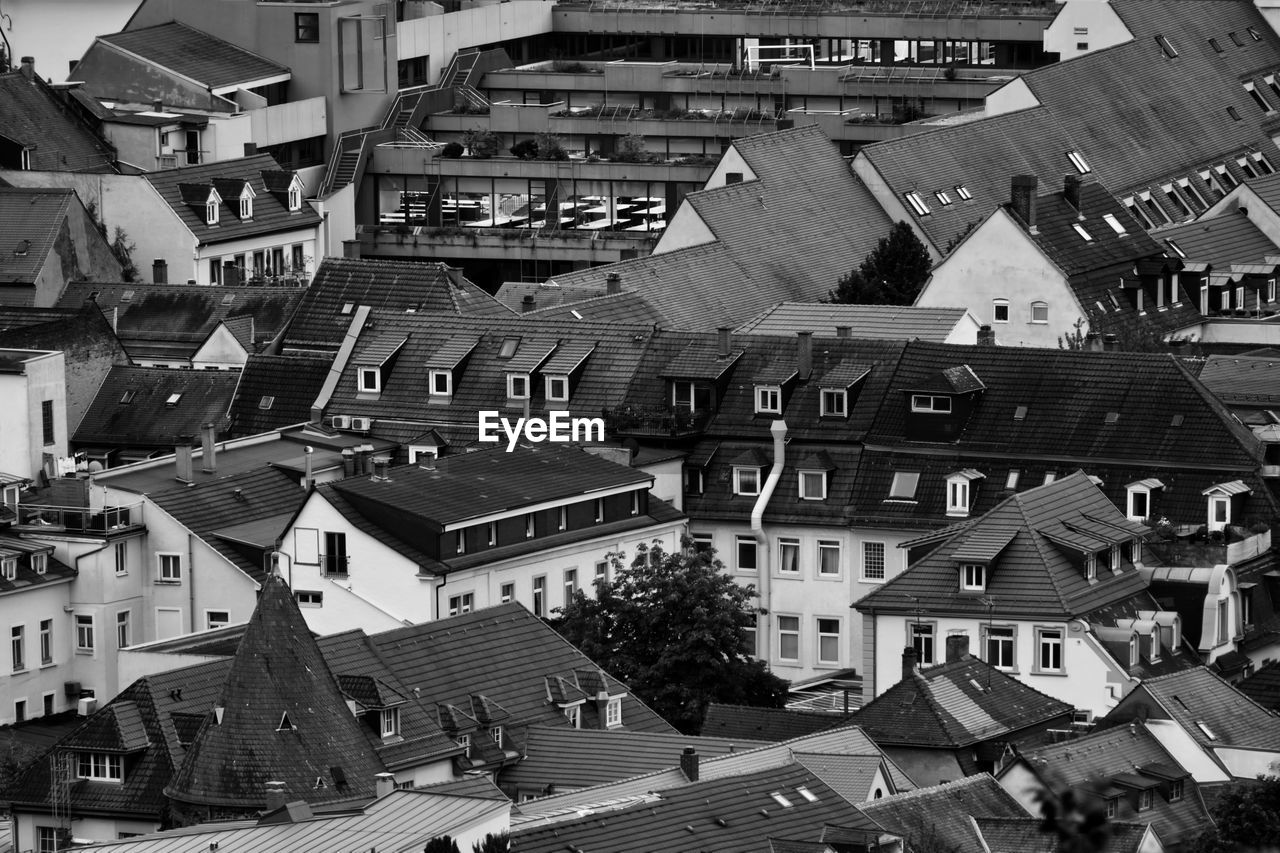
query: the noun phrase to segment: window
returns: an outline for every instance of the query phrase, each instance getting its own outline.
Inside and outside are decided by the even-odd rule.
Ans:
[[[952,412],[952,402],[950,397],[946,396],[921,395],[916,394],[911,396],[911,410],[915,412],[948,413]]]
[[[953,203],[946,191],[942,190],[939,190],[934,193],[935,197],[942,206],[947,206]]]
[[[1245,174],[1247,178],[1254,178],[1259,177],[1260,173],[1249,158],[1243,156],[1236,159],[1239,167]]]
[[[122,781],[122,759],[120,755],[84,752],[78,754],[78,766],[77,777],[84,779],[118,782]]]
[[[1214,167],[1214,170],[1220,183],[1228,188],[1234,188],[1238,183],[1234,176],[1229,172],[1224,162]],[[1229,108],[1229,110],[1234,110],[1234,108]]]
[[[577,573],[576,569],[568,569],[564,571],[563,579],[563,583],[565,602],[567,604],[571,601],[574,595],[578,590]]]
[[[1095,554],[1090,553],[1085,555],[1084,561],[1085,573],[1086,579],[1091,581],[1096,579],[1097,573],[1097,559]]]
[[[1208,204],[1199,190],[1188,178],[1181,178],[1176,183],[1188,199],[1201,209],[1207,208]]]
[[[0,559],[0,574],[4,579],[12,582],[16,579],[17,569],[17,556],[10,556]]]
[[[25,699],[21,699],[14,702],[14,716],[15,722],[24,722],[26,719],[26,706],[27,704]]]
[[[1078,151],[1069,151],[1065,154],[1073,166],[1079,174],[1086,174],[1091,172],[1091,167],[1083,156]]]
[[[509,399],[525,399],[529,398],[529,378],[527,374],[507,374],[507,394]]]
[[[1043,484],[1047,485],[1054,482],[1057,476],[1056,471],[1052,470],[1047,470],[1044,476]]]
[[[296,590],[294,596],[299,607],[323,607],[323,593],[319,591]]]
[[[387,709],[382,709],[380,715],[380,733],[383,738],[393,737],[399,734],[400,724],[398,708],[389,708]]]
[[[117,649],[127,649],[130,645],[130,611],[121,611],[116,613],[117,641]]]
[[[1010,490],[1016,490],[1020,477],[1020,469],[1011,469],[1008,473],[1006,480],[1005,489]]]
[[[25,626],[14,626],[11,630],[11,646],[12,668],[14,672],[25,670]]]
[[[1242,47],[1243,43],[1235,31],[1228,32],[1228,36],[1234,45],[1238,47]]]
[[[211,630],[220,629],[230,624],[229,611],[213,610],[205,610],[206,618],[206,629]]]
[[[217,225],[219,221],[219,202],[211,198],[206,203],[206,224],[209,226]],[[215,258],[214,263],[218,263]]]
[[[993,322],[998,323],[1009,323],[1009,301],[1006,299],[995,299],[993,302]]]
[[[433,396],[451,396],[452,390],[452,372],[449,370],[431,370],[429,376],[429,393]]]
[[[536,523],[534,514],[528,512],[525,516],[525,538],[533,538],[536,533]]]
[[[319,14],[312,12],[295,13],[295,42],[302,43],[319,43]]]
[[[1129,487],[1128,492],[1128,518],[1135,520],[1146,520],[1150,515],[1150,489],[1143,487]]]
[[[295,212],[301,209],[302,199],[302,194],[300,188],[292,184],[288,192],[288,211]],[[301,265],[297,261],[301,258],[295,258],[295,272],[298,272]],[[300,250],[301,247],[296,247]]]
[[[515,594],[515,587],[514,583],[503,583],[500,588],[500,603],[509,603],[514,600]]]
[[[994,626],[985,627],[986,643],[986,662],[999,669],[1012,670],[1016,668],[1015,644],[1015,631],[1014,627]]]
[[[1176,190],[1172,184],[1167,184],[1161,187],[1169,203],[1180,217],[1189,217],[1194,213]],[[1117,233],[1123,234],[1123,231]]]
[[[1155,38],[1166,58],[1175,58],[1179,55],[1178,52],[1167,37],[1163,35],[1156,35]]]
[[[817,618],[817,627],[818,664],[839,665],[841,660],[841,620],[834,618]]]
[[[52,693],[45,693],[42,697],[42,712],[44,716],[52,716],[55,712],[55,695]]]
[[[685,492],[688,494],[702,494],[704,489],[704,471],[700,468],[690,467],[684,469],[684,478]]]
[[[533,579],[533,612],[536,617],[543,618],[546,614],[545,590],[546,584],[546,576],[540,576]]]
[[[758,567],[757,543],[754,537],[738,535],[736,541],[737,569],[741,571],[756,571]]]
[[[252,198],[248,196],[241,196],[239,200],[239,215],[242,220],[251,219],[253,215]]]
[[[1180,779],[1171,783],[1169,789],[1169,802],[1177,802],[1184,798],[1184,780]]]
[[[781,392],[778,386],[761,386],[756,388],[756,398],[755,413],[781,413]]]
[[[892,480],[888,500],[914,500],[920,472],[899,471],[895,472]]]
[[[970,511],[970,478],[963,476],[954,476],[947,479],[947,514],[954,516],[968,516]]]
[[[826,500],[826,485],[827,473],[823,471],[800,471],[799,476],[799,495],[802,500]]]
[[[799,616],[778,616],[778,655],[780,660],[793,661],[799,661]]]
[[[1264,112],[1271,112],[1272,110],[1269,104],[1262,95],[1256,88],[1252,81],[1247,81],[1242,84],[1245,90],[1257,106]]]
[[[792,538],[779,538],[779,555],[778,572],[782,574],[799,574],[799,540]]]
[[[40,621],[40,647],[41,665],[48,665],[53,663],[53,623],[52,619],[46,619]]]
[[[886,578],[886,547],[884,542],[863,542],[862,552],[863,556],[862,565],[862,580],[867,581],[880,581]]]
[[[1140,812],[1150,810],[1153,804],[1153,791],[1150,789],[1146,789],[1139,792],[1138,803],[1137,810]]]
[[[734,466],[734,493],[738,495],[745,495],[749,496],[758,495],[760,490],[760,469],[755,467]]]
[[[1230,499],[1224,496],[1211,496],[1209,500],[1209,530],[1214,531],[1222,531],[1231,521],[1230,505]]]
[[[1038,671],[1043,672],[1062,672],[1064,668],[1063,663],[1063,632],[1059,629],[1036,629]]]
[[[1230,637],[1229,624],[1229,604],[1227,599],[1222,599],[1217,602],[1216,611],[1216,645],[1221,645],[1226,643]]]
[[[570,725],[576,729],[581,727],[581,711],[580,706],[575,705],[564,709],[564,714]]]
[[[967,201],[972,199],[972,195],[965,185],[956,185],[954,188],[960,199]]]
[[[55,435],[54,412],[53,401],[47,400],[41,402],[42,426],[42,436],[43,444],[47,446],[55,444],[56,439]]]
[[[157,555],[159,566],[158,581],[164,583],[180,583],[182,578],[180,554],[166,554],[162,553]]]
[[[95,648],[94,624],[93,615],[77,615],[75,619],[76,633],[76,648],[78,652],[93,652]]]
[[[128,544],[126,541],[116,542],[113,550],[114,554],[114,566],[116,575],[122,575],[127,574],[128,568]]]
[[[930,209],[918,192],[913,191],[904,194],[905,199],[917,215],[923,216],[930,214]]]
[[[37,828],[37,853],[57,853],[59,842],[59,830],[55,827],[45,826],[41,826]]]
[[[847,391],[843,389],[822,389],[821,394],[821,406],[820,415],[825,416],[845,416],[847,412]]]
[[[819,540],[817,544],[817,555],[818,573],[820,577],[835,577],[841,574],[841,542],[834,540]]]
[[[488,547],[493,547],[497,545],[498,540],[497,523],[492,521],[487,523],[487,535],[486,539]]]
[[[758,656],[757,633],[758,612],[752,609],[746,615],[745,623],[742,628],[742,640],[740,648],[744,655],[754,658]]]
[[[472,611],[474,603],[474,598],[473,593],[468,592],[450,597],[448,616],[455,616],[465,614]]]
[[[325,553],[321,555],[324,573],[331,575],[344,575],[348,573],[349,565],[345,532],[325,532],[324,536],[325,546]]]
[[[1093,238],[1085,228],[1080,223],[1073,223],[1072,226],[1073,230],[1086,242],[1092,242]]]
[[[605,513],[604,499],[596,499],[595,504],[595,510],[594,521],[597,523],[601,523],[604,521]]]
[[[962,564],[961,569],[961,589],[971,591],[981,591],[985,589],[985,574],[986,566],[982,564]]]
[[[597,560],[594,565],[594,581],[601,583],[609,583],[609,560]],[[694,540],[695,553],[701,553],[710,547],[710,536],[694,534],[690,537]]]
[[[1126,207],[1133,216],[1141,221],[1147,229],[1156,227],[1155,223],[1151,218],[1148,212],[1135,201],[1134,196],[1124,198],[1123,202]]]
[[[565,376],[547,376],[545,379],[545,396],[548,401],[557,402],[567,402],[568,398],[568,378]]]
[[[471,751],[471,736],[468,732],[467,734],[461,734],[456,741],[459,746],[463,748],[463,756],[470,759]]]
[[[360,368],[358,372],[358,389],[360,392],[373,393],[380,393],[380,370],[377,368]]]
[[[1113,797],[1106,799],[1105,810],[1105,817],[1112,820],[1116,815],[1118,802],[1118,798]]]
[[[1048,306],[1046,302],[1040,301],[1031,302],[1031,323],[1036,324],[1048,324]]]
[[[617,727],[622,725],[622,710],[621,697],[615,697],[608,700],[606,707],[606,726],[610,728]]]
[[[504,738],[504,732],[502,726],[495,726],[490,729],[490,735],[494,743],[500,748],[503,746]]]
[[[640,491],[634,491],[631,493],[630,504],[630,509],[629,511],[630,515],[635,516],[639,514],[640,510]]]
[[[935,658],[935,638],[934,625],[930,623],[922,623],[916,622],[909,625],[909,633],[910,643],[917,653],[917,659],[920,666],[930,666],[934,664]]]

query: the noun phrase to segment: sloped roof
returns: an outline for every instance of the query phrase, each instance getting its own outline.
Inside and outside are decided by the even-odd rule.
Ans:
[[[990,775],[981,774],[953,782],[898,794],[862,804],[859,809],[888,832],[903,836],[912,847],[928,838],[935,838],[942,849],[975,850],[983,849],[969,817],[996,817],[1027,818],[1027,811]]]
[[[328,356],[274,355],[251,354],[241,371],[234,399],[230,405],[231,434],[237,436],[253,435],[310,420],[312,407],[331,368],[332,358]]]
[[[29,80],[19,71],[0,74],[0,115],[5,116],[0,135],[30,149],[30,166],[31,170],[96,173],[115,173],[115,156],[109,145],[95,134],[87,124],[78,119],[69,107],[61,102],[52,89],[42,79]]]
[[[1037,196],[1036,232],[1031,238],[1051,260],[1069,277],[1131,263],[1141,258],[1161,255],[1162,250],[1125,208],[1100,184],[1091,181],[1080,186],[1080,205],[1078,209],[1068,202],[1060,187]],[[1126,230],[1124,235],[1118,234],[1103,218],[1106,214],[1111,216]],[[1083,228],[1091,239],[1086,240],[1075,228]]]
[[[560,289],[563,298],[555,298],[552,293],[555,288],[540,284],[504,283],[496,297],[506,305],[518,307],[526,295],[534,295],[536,305],[542,305],[544,301],[552,303],[527,313],[563,319],[571,318],[601,322],[650,324],[665,328],[676,328],[682,325],[669,319],[644,291],[626,291],[614,294],[592,295],[589,287]]]
[[[249,810],[263,808],[267,781],[284,782],[286,799],[319,802],[373,794],[374,779],[386,766],[370,752],[368,740],[346,706],[345,700],[286,583],[278,575],[266,578],[257,605],[239,645],[216,705],[225,710],[208,709],[198,734],[165,792],[178,801]]]
[[[712,703],[708,706],[702,730],[704,734],[726,739],[753,740],[778,742],[845,725],[851,722],[849,716],[825,712],[770,708]]]
[[[1277,245],[1246,216],[1227,213],[1210,219],[1203,219],[1162,229],[1154,235],[1161,241],[1172,240],[1186,256],[1186,262],[1210,263],[1216,271],[1227,271],[1232,264],[1262,262],[1266,256],[1277,254]],[[1171,247],[1168,254],[1175,255]]]
[[[82,444],[172,448],[181,436],[198,436],[205,423],[215,423],[222,432],[239,373],[231,371],[197,371],[117,366],[112,367],[76,431],[73,441]],[[173,405],[168,402],[175,395],[180,395]],[[123,402],[127,392],[132,392],[128,402]]]
[[[1166,675],[1144,680],[1141,686],[1155,698],[1169,715],[1205,749],[1211,750],[1215,747],[1237,747],[1280,752],[1280,721],[1246,694],[1229,684],[1206,667],[1197,667]],[[1199,727],[1201,722],[1215,734],[1212,739]]]
[[[14,579],[10,580],[0,574],[0,595],[7,593],[64,582],[77,576],[79,570],[64,563],[56,558],[51,545],[4,534],[0,534],[0,552],[7,556],[19,556]],[[30,566],[30,555],[36,552],[46,552],[46,568],[43,574],[36,573]]]
[[[0,186],[0,285],[19,284],[33,285],[40,270],[44,265],[66,219],[76,192],[69,189],[33,189]]]
[[[838,327],[849,327],[851,337],[861,339],[918,339],[943,343],[964,319],[968,310],[964,308],[873,305],[854,305],[801,302],[780,302],[735,329],[737,333],[792,335],[800,331],[810,331],[821,337],[835,337]]]
[[[204,32],[175,21],[162,24],[100,36],[99,40],[127,51],[160,68],[175,72],[197,83],[203,88],[215,89],[258,81],[267,78],[290,74],[289,68]]]
[[[1057,853],[1059,841],[1056,834],[1044,832],[1042,819],[1029,816],[1021,818],[974,817],[984,844],[983,849],[989,853]],[[1110,853],[1139,853],[1140,845],[1148,827],[1145,823],[1108,820],[1106,825],[1107,831],[1106,850]]]
[[[1280,661],[1273,661],[1240,682],[1236,686],[1238,690],[1259,705],[1274,712],[1280,709]]]
[[[1073,706],[1039,692],[981,660],[967,657],[916,672],[908,679],[904,678],[854,713],[849,721],[859,726],[882,747],[890,745],[924,746],[951,749],[1004,738],[1031,727],[1042,726],[1073,711]]]

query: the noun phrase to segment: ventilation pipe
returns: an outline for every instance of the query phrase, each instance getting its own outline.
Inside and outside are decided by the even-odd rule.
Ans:
[[[772,611],[770,568],[770,550],[763,526],[763,514],[780,479],[785,463],[785,437],[788,429],[783,419],[772,421],[770,429],[774,444],[773,465],[752,510],[751,519],[751,528],[757,544],[757,558],[760,586],[760,617],[757,621],[756,641],[757,645],[757,657],[768,662],[771,635]]]

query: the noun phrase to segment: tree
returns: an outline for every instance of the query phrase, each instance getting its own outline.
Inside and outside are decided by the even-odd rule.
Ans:
[[[927,250],[908,223],[899,221],[865,258],[859,267],[840,279],[837,287],[828,294],[827,302],[845,304],[878,304],[911,305],[930,274],[931,260]]]
[[[4,796],[23,774],[35,761],[41,757],[41,752],[34,747],[17,740],[11,730],[7,743],[0,747],[0,796]]]
[[[1191,848],[1196,853],[1241,853],[1258,850],[1274,850],[1280,835],[1280,776],[1263,776],[1256,781],[1238,782],[1231,785],[1218,797],[1211,813],[1216,825],[1205,830]]]
[[[488,833],[482,840],[473,844],[472,853],[509,853],[510,849],[510,841],[509,836],[506,832],[496,834],[492,833]]]
[[[752,659],[744,649],[747,630],[755,624],[755,588],[739,586],[727,573],[712,549],[699,549],[687,538],[681,552],[667,554],[659,543],[639,548],[630,566],[625,566],[623,553],[610,553],[612,583],[597,578],[594,600],[578,590],[554,624],[558,631],[601,667],[628,684],[631,692],[683,732],[698,733],[709,702],[781,707],[786,697],[787,682],[772,675],[761,661]]]
[[[446,834],[432,839],[427,843],[423,849],[423,853],[460,853],[459,847],[454,839],[450,836]]]
[[[474,128],[464,132],[464,144],[473,158],[482,159],[487,159],[496,155],[501,150],[501,143],[498,135],[484,128]]]
[[[1040,794],[1041,832],[1052,835],[1057,839],[1057,850],[1061,853],[1102,853],[1106,848],[1111,834],[1102,800],[1091,804],[1069,787],[1059,795],[1044,793]]]
[[[569,159],[569,155],[560,137],[546,132],[541,132],[535,135],[536,153],[537,159],[547,161],[563,161]]]

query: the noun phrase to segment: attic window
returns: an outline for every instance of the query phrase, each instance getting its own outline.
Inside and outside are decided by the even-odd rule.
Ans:
[[[1238,111],[1234,106],[1228,106],[1226,110],[1231,118],[1236,122],[1243,120]]]
[[[217,201],[211,199],[206,202],[206,224],[211,226],[218,224],[219,215],[218,210],[219,205]]]
[[[781,806],[785,808],[791,808],[793,805],[785,796],[778,792],[771,792],[770,797]]]
[[[983,564],[963,564],[961,567],[961,589],[968,591],[981,591],[985,590],[985,572],[986,566]]]
[[[1239,184],[1233,175],[1229,172],[1225,163],[1214,166],[1214,171],[1224,186],[1228,188],[1233,188]],[[1232,116],[1238,118],[1239,116]]]
[[[165,405],[168,407],[173,407],[177,405],[182,397],[182,392],[174,392],[167,397]]]
[[[1107,412],[1105,416],[1105,425],[1115,425],[1119,419],[1119,412]]]
[[[1017,488],[1020,477],[1020,469],[1011,469],[1008,473],[1005,485],[1005,489],[1014,490]]]
[[[1189,217],[1193,213],[1181,196],[1170,183],[1162,185],[1161,189],[1177,214],[1181,217]]]
[[[1250,26],[1245,28],[1252,40],[1257,41],[1261,41],[1261,36],[1255,28]]]
[[[952,411],[952,402],[950,397],[938,395],[912,395],[911,402],[911,412],[948,413]]]
[[[1173,427],[1180,427],[1184,423],[1185,417],[1183,414],[1176,414],[1171,417],[1170,426]]]
[[[121,299],[122,302],[131,302],[135,294],[134,290],[130,289],[123,292]]]
[[[946,206],[952,204],[952,200],[946,191],[939,190],[934,193],[938,201],[942,206]]]
[[[889,500],[914,500],[920,476],[919,472],[901,471],[894,473],[889,495]]]
[[[1091,167],[1082,155],[1077,151],[1066,151],[1066,155],[1072,164],[1080,174],[1086,174],[1091,172]]]
[[[440,396],[449,397],[452,393],[452,370],[431,370],[429,373],[429,394],[433,396]]]
[[[1234,45],[1238,47],[1242,47],[1243,43],[1235,31],[1228,32],[1228,36]]]
[[[286,731],[295,731],[297,727],[292,724],[287,712],[284,712],[276,729],[277,732]]]
[[[253,204],[252,197],[246,195],[239,198],[239,215],[242,220],[247,220],[252,218],[253,214]]]
[[[818,797],[805,787],[802,786],[795,789],[798,794],[808,802],[818,802]]]
[[[1112,214],[1103,214],[1103,221],[1119,236],[1125,236],[1127,232],[1123,224]]]
[[[136,390],[132,389],[126,389],[123,393],[120,399],[120,404],[131,404],[136,395]]]
[[[1203,720],[1196,720],[1195,723],[1197,727],[1201,730],[1208,739],[1213,740],[1217,739],[1216,735]]]
[[[261,397],[258,407],[261,410],[270,410],[274,403],[275,397],[270,395]]]
[[[734,466],[733,470],[734,476],[734,495],[758,495],[760,491],[760,469],[752,466]]]
[[[508,337],[503,340],[497,358],[506,360],[512,358],[515,354],[520,339],[517,337]]]
[[[1092,242],[1093,238],[1083,226],[1078,223],[1073,223],[1072,226],[1073,230],[1087,242]]]
[[[224,306],[228,306],[234,303],[236,297],[236,293],[228,293],[222,298],[221,303]]]
[[[288,193],[288,211],[295,212],[301,209],[302,197],[301,191],[296,185],[290,187]]]
[[[1272,174],[1275,170],[1262,152],[1253,152],[1249,156],[1257,165],[1262,174]]]
[[[1245,90],[1263,112],[1269,113],[1273,110],[1269,104],[1257,90],[1252,81],[1247,81],[1242,84]]]
[[[822,389],[820,402],[821,408],[820,415],[825,416],[845,416],[847,412],[847,391],[843,389]]]
[[[961,184],[954,187],[956,193],[962,201],[972,200],[972,195],[965,185]]]
[[[1208,42],[1215,52],[1220,54],[1224,51],[1217,39],[1213,37],[1209,37]]]
[[[1184,259],[1188,256],[1172,238],[1166,238],[1164,242],[1174,253],[1178,257]]]
[[[776,414],[781,413],[781,388],[777,386],[757,386],[755,390],[756,394],[755,405],[755,413]]]
[[[528,374],[522,374],[512,373],[507,375],[507,395],[509,399],[528,399],[530,395]]]
[[[918,192],[913,191],[904,194],[905,198],[917,215],[923,216],[930,214],[930,209]]]
[[[347,315],[351,314],[354,306],[353,303],[344,303],[340,310],[340,315]]]
[[[1155,38],[1165,56],[1171,59],[1179,56],[1178,52],[1169,39],[1163,35],[1156,35]]]
[[[381,376],[379,368],[360,368],[358,371],[358,389],[360,392],[373,393],[379,393]]]

